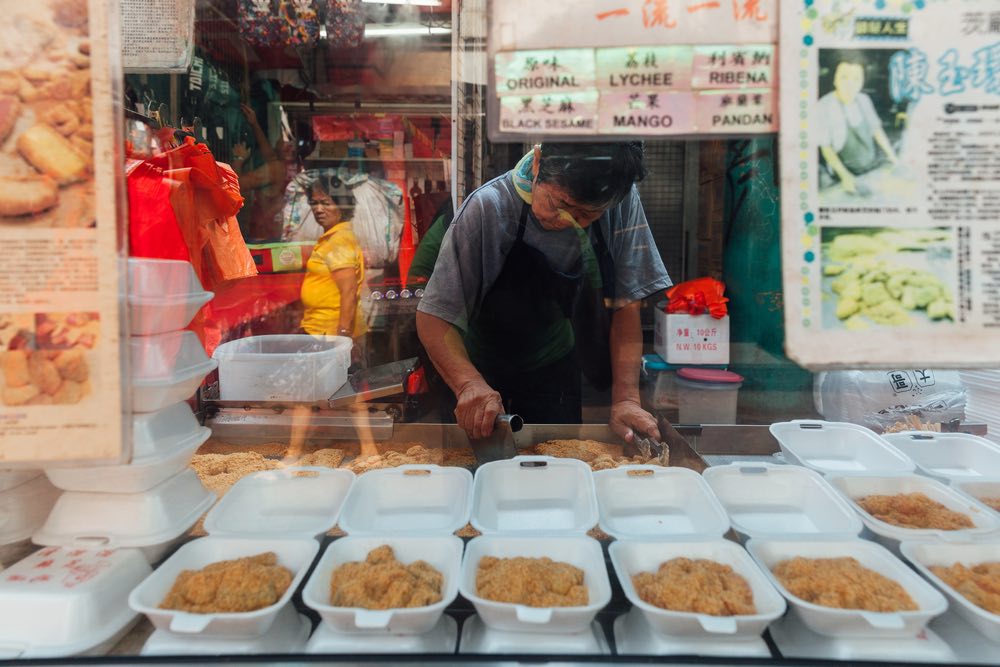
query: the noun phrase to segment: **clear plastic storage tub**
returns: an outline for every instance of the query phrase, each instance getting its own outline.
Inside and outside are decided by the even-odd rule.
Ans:
[[[267,335],[248,337],[223,343],[212,355],[219,363],[220,400],[233,401],[243,400],[313,402],[328,399],[346,383],[353,341],[349,337],[297,335]]]

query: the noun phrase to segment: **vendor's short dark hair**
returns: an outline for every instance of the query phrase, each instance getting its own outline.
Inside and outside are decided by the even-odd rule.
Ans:
[[[320,178],[310,183],[307,187],[306,192],[307,196],[311,199],[314,193],[319,193],[328,194],[333,202],[341,209],[349,209],[354,207],[354,198],[349,195],[344,195],[337,192],[332,189],[326,179]]]
[[[634,184],[640,182],[646,175],[647,171],[644,165],[644,143],[640,141],[624,142],[582,143],[542,143],[541,148],[541,157],[537,181],[557,184],[566,189],[572,198],[582,204],[597,206],[615,205],[626,197]]]

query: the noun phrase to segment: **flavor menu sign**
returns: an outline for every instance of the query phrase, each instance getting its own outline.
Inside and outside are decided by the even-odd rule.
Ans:
[[[514,0],[490,4],[490,128],[493,141],[538,140],[540,135],[581,136],[742,135],[777,131],[777,119],[773,93],[776,88],[776,42],[777,4],[775,0],[731,0],[727,2],[637,0],[531,3]],[[525,15],[534,16],[532,21],[518,20]]]
[[[1000,113],[1000,14],[996,2],[988,0],[790,0],[782,5],[781,68],[784,83],[780,103],[787,130],[781,134],[783,275],[788,356],[806,367],[906,367],[915,362],[934,367],[996,366],[1000,361]]]
[[[119,292],[119,188],[123,181],[115,129],[122,125],[113,108],[121,69],[111,59],[118,26],[109,24],[118,14],[117,4],[103,0],[88,2],[0,0],[0,95],[0,244],[4,249],[4,266],[0,274],[0,468],[21,464],[48,464],[53,462],[120,461],[123,457],[123,436]]]

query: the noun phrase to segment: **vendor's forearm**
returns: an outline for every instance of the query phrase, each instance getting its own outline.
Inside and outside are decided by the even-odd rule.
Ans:
[[[357,308],[357,287],[350,291],[341,293],[341,308],[338,323],[338,331],[347,331],[353,333]]]
[[[434,366],[453,392],[458,395],[466,384],[473,381],[483,381],[483,377],[471,362],[460,333],[450,322],[418,310],[416,317],[416,322],[418,335]]]
[[[612,394],[612,403],[627,400],[640,401],[639,388],[639,370],[641,365],[642,347],[642,335],[640,317],[640,302],[635,301],[613,312],[611,323],[610,344],[613,377]]]
[[[836,151],[831,146],[822,146],[820,149],[823,156],[829,166],[836,174],[841,181],[849,180],[853,176],[840,159]]]

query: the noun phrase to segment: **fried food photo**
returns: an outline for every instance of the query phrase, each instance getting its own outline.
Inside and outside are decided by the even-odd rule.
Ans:
[[[352,607],[377,610],[424,607],[442,601],[443,575],[424,560],[417,560],[407,565],[398,561],[392,548],[388,545],[382,545],[368,552],[365,561],[352,561],[343,564],[332,573],[330,587],[330,603],[339,607]]]
[[[1000,615],[1000,561],[969,566],[955,562],[951,567],[939,566],[930,566],[930,571],[961,595],[977,606],[992,614]]]
[[[968,515],[951,510],[922,493],[909,493],[893,495],[869,495],[856,501],[860,507],[877,519],[896,526],[913,529],[960,530],[976,527]]]
[[[589,601],[589,594],[584,582],[584,571],[570,564],[545,558],[529,558],[525,557],[503,558],[485,556],[480,559],[476,576],[476,594],[485,599],[534,607],[555,607],[586,606]]]
[[[575,459],[588,463],[593,471],[607,470],[627,465],[662,465],[661,460],[657,457],[647,459],[641,456],[625,456],[623,445],[618,445],[592,440],[570,439],[554,439],[536,444],[533,448],[534,453],[538,455]]]
[[[689,612],[719,616],[751,615],[756,613],[752,591],[747,581],[729,566],[705,559],[674,558],[661,564],[656,572],[640,572],[632,577],[633,586],[641,599],[654,606],[671,611]]]
[[[292,582],[293,574],[289,569],[280,565],[276,554],[271,551],[248,557],[212,563],[199,570],[183,570],[158,608],[195,613],[234,613],[254,611],[275,604],[284,594]]]
[[[898,582],[863,566],[854,557],[826,558],[813,559],[797,557],[778,564],[773,570],[774,575],[791,594],[810,603],[838,609],[853,609],[877,612],[915,611],[919,608],[912,598]]]

